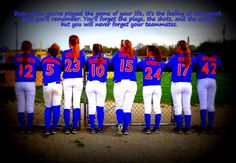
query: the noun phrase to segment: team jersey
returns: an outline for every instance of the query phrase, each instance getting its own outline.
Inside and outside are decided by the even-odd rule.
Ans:
[[[216,73],[217,67],[221,65],[221,61],[216,55],[208,56],[205,54],[200,54],[196,57],[195,62],[196,65],[197,63],[197,79],[207,78],[211,78],[216,79]]]
[[[85,64],[86,63],[86,59],[84,51],[82,51],[81,49],[79,58],[76,59],[78,60],[74,60],[73,56],[72,49],[67,50],[63,51],[62,56],[62,61],[64,69],[63,77],[64,79],[69,78],[82,78],[82,68]]]
[[[61,81],[60,77],[61,71],[61,60],[58,58],[50,56],[48,56],[44,58],[41,61],[42,65],[43,79],[43,84],[46,84],[54,82],[59,82]]]
[[[38,57],[37,57],[33,54],[28,54],[28,56],[27,61],[25,66],[23,66],[23,54],[19,54],[14,57],[14,63],[16,67],[15,76],[16,77],[15,80],[17,82],[35,82],[36,80],[36,70],[41,64],[41,63]]]
[[[123,79],[128,79],[132,81],[136,81],[136,76],[135,71],[136,73],[136,68],[138,60],[138,58],[135,53],[131,58],[130,54],[123,52],[116,52],[112,58],[111,61],[112,65],[113,63],[114,71],[114,76],[113,80],[116,84],[116,82],[120,82]]]
[[[98,56],[93,56],[89,57],[87,61],[88,65],[88,80],[91,81],[96,80],[102,82],[106,82],[107,76],[108,67],[109,63],[109,59],[103,57],[102,61],[99,66],[98,63]]]
[[[152,57],[153,58],[147,58],[139,62],[138,65],[143,71],[143,86],[157,85],[161,85],[162,71],[162,70],[166,68],[166,66],[165,62],[161,61],[162,62],[157,61],[156,59]]]
[[[172,74],[171,81],[176,82],[191,82],[192,68],[193,68],[194,58],[192,55],[190,55],[192,63],[191,64],[189,67],[186,67],[184,61],[185,59],[184,54],[174,54],[169,60],[167,64],[172,70]]]

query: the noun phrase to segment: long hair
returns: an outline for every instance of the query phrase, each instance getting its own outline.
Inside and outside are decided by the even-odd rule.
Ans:
[[[134,51],[132,47],[132,44],[130,40],[122,40],[121,43],[121,47],[125,48],[124,49],[124,52],[128,53],[129,55],[130,53],[130,57],[133,57],[134,53]]]
[[[76,35],[72,35],[69,37],[69,41],[70,45],[74,46],[73,47],[72,51],[74,60],[75,60],[80,57],[80,50],[79,41],[79,37]]]
[[[102,52],[102,45],[100,44],[93,44],[93,51],[95,55],[99,55],[98,58],[98,65],[100,65],[103,59]]]
[[[160,48],[153,45],[150,45],[146,48],[148,48],[148,51],[152,52],[152,55],[155,56],[155,59],[160,62],[161,60],[162,62],[162,54]]]
[[[29,41],[23,41],[22,44],[21,49],[22,47],[23,55],[23,66],[24,68],[27,62],[28,54],[30,54],[32,50],[32,43]]]
[[[60,46],[58,44],[54,43],[49,47],[51,48],[48,48],[48,52],[51,56],[56,57],[58,54],[60,50]]]
[[[201,44],[200,49],[202,52],[203,53],[204,53],[208,56],[212,56],[213,54],[213,43],[209,42],[205,42]]]
[[[190,56],[191,52],[186,41],[184,40],[180,40],[179,42],[178,40],[177,47],[180,48],[182,50],[185,57],[185,63],[187,67],[191,64],[192,60],[191,62],[191,57]]]

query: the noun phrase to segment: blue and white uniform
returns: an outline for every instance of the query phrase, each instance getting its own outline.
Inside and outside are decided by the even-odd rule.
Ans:
[[[86,86],[86,93],[88,98],[88,102],[89,106],[88,109],[91,129],[95,129],[94,119],[95,121],[95,114],[97,111],[98,128],[99,130],[103,128],[104,114],[104,108],[107,90],[106,84],[108,68],[109,63],[109,59],[104,57],[103,58],[100,64],[98,64],[99,55],[95,56],[93,56],[89,57],[87,61],[88,67],[88,80]]]
[[[48,57],[43,58],[41,62],[42,63],[43,83],[43,89],[45,105],[45,110],[44,114],[45,118],[45,130],[49,130],[50,128],[51,120],[51,116],[53,113],[53,123],[51,129],[53,130],[57,129],[57,126],[60,115],[60,109],[62,94],[61,74],[61,66],[62,64],[60,59],[55,57],[50,56],[46,56]]]
[[[185,62],[185,58],[184,54],[174,54],[169,60],[167,64],[172,69],[172,73],[171,80],[172,81],[171,86],[171,91],[174,107],[174,112],[177,128],[178,129],[182,129],[182,111],[184,112],[185,118],[185,130],[189,130],[191,126],[191,101],[192,89],[191,80],[194,57],[190,55],[192,63],[187,67],[186,66],[184,62]]]
[[[116,115],[118,124],[123,124],[123,128],[124,130],[128,130],[129,123],[131,122],[131,110],[135,96],[137,91],[136,76],[136,68],[138,60],[138,58],[135,53],[133,55],[123,52],[116,52],[112,58],[111,63],[113,64],[114,70],[114,76],[113,80],[115,84],[114,85],[114,95],[116,106]]]
[[[34,110],[34,106],[36,91],[35,85],[36,77],[36,72],[37,68],[41,65],[39,58],[32,54],[28,54],[27,59],[25,66],[23,66],[23,54],[19,54],[14,57],[14,63],[16,67],[15,74],[15,82],[16,80],[15,87],[15,91],[17,99],[17,106],[18,116],[20,124],[20,126],[23,130],[26,128],[25,121],[25,112],[27,113],[27,117],[28,129],[32,131],[33,124]]]
[[[150,129],[152,103],[153,100],[153,108],[155,115],[155,124],[154,128],[159,130],[159,126],[161,119],[161,109],[160,104],[162,93],[161,84],[162,72],[166,67],[166,66],[165,62],[161,61],[162,62],[157,61],[154,57],[149,57],[139,62],[138,65],[143,71],[143,94],[144,104],[145,114],[144,116],[146,125],[146,129]]]
[[[78,127],[78,123],[80,118],[80,105],[81,95],[83,87],[83,82],[82,69],[83,67],[86,63],[86,59],[84,51],[81,50],[79,56],[74,60],[72,49],[67,50],[63,51],[62,56],[62,63],[64,68],[63,79],[64,79],[63,83],[64,93],[64,114],[65,128],[68,129],[70,128],[70,110],[72,106],[73,108],[73,124],[72,128],[75,129],[79,128]]]
[[[214,55],[209,56],[205,54],[199,54],[196,58],[195,63],[197,66],[197,87],[200,104],[200,108],[201,124],[202,129],[206,129],[207,125],[206,124],[207,111],[208,113],[208,125],[209,129],[213,129],[214,120],[215,110],[214,104],[217,86],[216,84],[216,80],[217,68],[221,65],[221,61],[217,56],[213,54]]]

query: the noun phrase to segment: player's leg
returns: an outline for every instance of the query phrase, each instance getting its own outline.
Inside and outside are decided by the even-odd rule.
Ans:
[[[122,82],[116,83],[115,82],[114,87],[113,91],[115,100],[116,108],[116,114],[117,122],[118,124],[122,124],[123,120],[124,113],[123,111],[123,107],[122,109],[124,98],[124,94],[126,90],[126,87],[128,86],[123,86],[125,85],[121,83],[124,81],[120,81]]]
[[[76,78],[73,83],[73,126],[72,133],[76,134],[78,131],[78,125],[80,118],[80,105],[81,95],[83,87],[83,79],[81,78]]]
[[[204,133],[206,132],[206,127],[207,111],[207,94],[208,94],[207,90],[208,84],[206,83],[208,83],[206,79],[198,79],[197,88],[199,100],[200,106],[200,111],[201,127],[201,132]]]
[[[43,92],[45,104],[44,118],[45,122],[44,134],[47,135],[51,134],[50,133],[50,125],[51,121],[52,107],[52,89],[50,85],[46,85],[48,86],[43,86]]]
[[[97,88],[98,88],[97,91],[96,98],[97,96],[96,100],[97,98],[96,102],[97,100],[96,109],[97,113],[98,129],[98,133],[101,133],[103,130],[104,114],[104,108],[106,96],[107,90],[106,83],[97,83],[99,84]]]
[[[182,98],[183,107],[185,118],[185,133],[188,134],[189,134],[190,129],[191,125],[191,99],[192,91],[192,87],[191,83],[183,83],[185,84],[182,95],[183,100]]]
[[[65,133],[68,134],[70,133],[70,111],[71,107],[72,93],[72,86],[71,79],[64,79],[63,87],[64,91],[64,115],[65,129]]]
[[[95,82],[88,81],[86,85],[86,93],[88,100],[88,112],[89,116],[90,128],[91,133],[94,134],[95,132],[95,120],[96,104],[96,96],[94,88],[95,88],[94,83]]]
[[[216,80],[214,79],[209,79],[209,83],[210,83],[208,90],[208,94],[207,98],[208,102],[208,124],[209,132],[213,131],[214,125],[215,113],[214,100],[215,102],[216,88],[217,90]]]
[[[160,105],[162,93],[161,87],[159,84],[158,86],[154,86],[153,101],[153,107],[155,115],[155,124],[153,130],[154,132],[159,133],[159,127],[161,119],[161,107]]]
[[[132,81],[130,81],[126,83],[126,87],[128,87],[128,89],[125,94],[123,106],[124,114],[124,128],[123,126],[124,134],[127,135],[128,135],[128,127],[131,121],[131,112],[133,103],[137,90],[137,86],[136,82]]]
[[[60,109],[62,94],[62,85],[59,83],[54,85],[53,94],[52,106],[53,118],[53,122],[51,132],[53,134],[55,134],[57,129],[58,123],[60,116]]]
[[[20,124],[21,132],[22,133],[24,133],[25,129],[25,105],[26,97],[25,92],[23,88],[23,86],[21,82],[16,82],[15,85],[15,92],[17,100],[17,105],[18,119]]]
[[[28,82],[25,88],[26,92],[26,105],[27,117],[28,129],[27,133],[31,134],[32,132],[33,127],[34,111],[35,99],[36,91],[36,87],[34,82]]]
[[[153,90],[151,86],[145,86],[143,87],[143,91],[144,107],[144,117],[146,126],[144,130],[145,133],[150,134],[150,130],[151,116],[151,111],[152,103],[151,105],[152,100],[152,96]]]
[[[174,116],[176,123],[176,129],[177,133],[181,134],[182,132],[183,134],[182,129],[182,100],[181,87],[181,83],[171,83],[171,92],[174,108]]]

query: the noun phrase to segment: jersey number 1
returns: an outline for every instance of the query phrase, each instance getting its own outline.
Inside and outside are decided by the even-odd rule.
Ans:
[[[128,72],[132,72],[133,68],[133,64],[132,66],[133,63],[133,60],[127,60],[126,63],[124,59],[121,59],[120,66],[120,72],[125,72],[123,71]]]
[[[95,64],[92,64],[92,78],[93,76],[94,78],[96,73],[96,76],[101,77],[104,75],[105,71],[105,67],[101,64],[99,66],[95,66]]]
[[[25,67],[26,70],[27,68],[27,71],[24,76],[26,78],[33,78],[33,76],[32,72],[33,68],[32,65],[26,64]],[[22,64],[20,65],[19,76],[22,77],[23,75],[23,71],[24,69]]]
[[[179,63],[178,64],[177,75],[180,76],[186,76],[187,73],[190,66],[186,67],[185,64]],[[181,69],[185,68],[184,69],[184,70]],[[182,73],[182,71],[183,71],[183,72]]]

